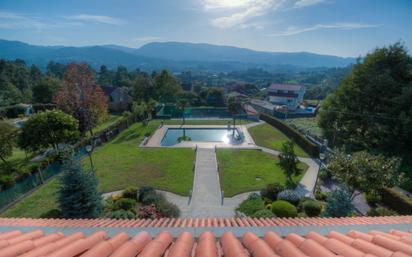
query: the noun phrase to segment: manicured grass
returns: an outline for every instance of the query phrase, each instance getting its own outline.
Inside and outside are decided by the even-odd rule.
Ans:
[[[290,140],[287,136],[277,129],[266,123],[259,125],[248,129],[256,144],[260,146],[266,147],[274,150],[281,151],[282,147],[282,144],[289,140]],[[310,157],[302,148],[295,144],[295,152],[297,156],[304,157]]]
[[[218,149],[217,154],[219,163],[220,183],[226,197],[230,197],[235,195],[241,193],[259,190],[265,187],[267,184],[276,182],[281,184],[285,184],[286,178],[280,167],[277,165],[278,159],[276,156],[256,150],[244,150]],[[295,182],[299,182],[308,167],[305,163],[300,163],[299,165],[303,172],[300,175],[293,178]],[[257,181],[256,176],[261,179]]]
[[[149,186],[183,195],[188,195],[189,191],[192,187],[193,179],[193,163],[196,155],[192,149],[173,149],[165,148],[147,149],[137,148],[146,133],[153,133],[155,129],[159,126],[160,122],[156,121],[151,121],[148,126],[144,126],[140,123],[135,124],[120,134],[112,141],[97,149],[92,156],[96,171],[96,175],[99,181],[99,189],[102,193],[124,189],[130,186]],[[39,217],[43,214],[57,207],[56,201],[59,178],[53,178],[50,182],[40,188],[35,192],[28,196],[11,208],[5,212],[0,216],[15,217]],[[88,157],[82,160],[85,169],[89,169],[90,165]]]
[[[182,195],[187,195],[192,186],[193,180],[193,163],[196,155],[192,149],[149,148],[137,148],[146,133],[153,133],[159,124],[158,122],[150,122],[148,126],[144,126],[140,123],[134,125],[109,143],[103,146],[94,153],[92,157],[95,164],[96,172],[99,179],[99,187],[102,192],[108,192],[123,189],[129,186],[152,186],[156,188],[173,192]],[[83,162],[88,168],[89,160],[83,158]]]
[[[59,183],[59,179],[55,178],[45,185],[41,187],[36,191],[18,203],[1,214],[1,217],[21,217],[40,218],[48,212],[54,209],[58,209],[57,198],[57,194]]]

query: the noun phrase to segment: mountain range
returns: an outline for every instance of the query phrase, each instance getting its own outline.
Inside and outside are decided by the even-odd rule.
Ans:
[[[215,71],[225,71],[242,70],[254,68],[261,68],[266,70],[293,69],[302,69],[322,67],[343,67],[355,63],[355,58],[348,58],[304,52],[265,52],[229,46],[223,46],[207,44],[174,42],[159,42],[149,43],[139,48],[131,48],[115,45],[102,45],[78,47],[62,46],[38,46],[16,41],[0,40],[0,58],[11,60],[19,58],[30,64],[35,64],[45,70],[49,61],[66,63],[74,61],[79,62],[86,62],[96,68],[105,65],[112,68],[122,65],[132,69],[137,68],[150,71],[165,68],[175,71],[192,70]]]

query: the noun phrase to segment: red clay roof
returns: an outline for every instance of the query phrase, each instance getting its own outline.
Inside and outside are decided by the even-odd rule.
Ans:
[[[353,230],[345,234],[337,232],[330,232],[326,235],[322,235],[315,232],[310,232],[304,237],[292,233],[283,238],[274,232],[269,231],[261,239],[251,232],[244,233],[242,237],[238,238],[231,232],[226,232],[218,239],[212,232],[203,232],[197,240],[188,232],[182,232],[176,239],[168,232],[160,232],[153,239],[149,233],[143,231],[130,238],[125,232],[120,232],[109,238],[104,230],[95,232],[88,236],[81,232],[45,234],[43,230],[33,230],[25,233],[19,230],[11,230],[0,234],[0,257],[73,257],[77,256],[86,257],[162,257],[248,257],[336,257],[340,256],[347,257],[412,257],[412,232],[392,230],[388,233],[372,230],[366,233]]]
[[[20,218],[0,218],[0,226],[39,227],[74,227],[93,228],[97,227],[104,228],[116,227],[121,228],[142,228],[149,227],[153,228],[166,227],[172,228],[211,227],[246,227],[297,226],[320,226],[343,225],[366,225],[389,224],[408,224],[412,223],[412,216],[387,216],[385,217],[356,217],[334,218],[243,218],[165,218],[152,220],[148,219],[121,220],[111,219],[42,219]]]

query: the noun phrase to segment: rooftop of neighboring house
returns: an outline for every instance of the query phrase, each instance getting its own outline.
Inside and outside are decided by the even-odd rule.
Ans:
[[[226,257],[309,257],[334,257],[338,256],[353,257],[412,257],[412,216],[389,216],[387,217],[313,218],[234,218],[228,219],[206,218],[142,220],[78,219],[69,220],[57,219],[0,219],[0,256],[9,256],[32,257],[36,256],[59,257],[72,257],[76,256],[89,257],[131,257],[135,256],[144,257],[165,256],[169,257],[180,256],[195,257],[199,256]]]
[[[268,88],[267,90],[270,91],[278,90],[293,91],[300,91],[303,87],[302,85],[292,84],[271,84]]]

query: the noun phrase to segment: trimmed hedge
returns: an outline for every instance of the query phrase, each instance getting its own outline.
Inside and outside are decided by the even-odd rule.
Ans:
[[[297,209],[295,206],[290,203],[286,201],[280,200],[279,200],[272,203],[272,212],[278,217],[297,217],[298,214]]]
[[[296,130],[287,125],[278,119],[276,118],[263,113],[261,113],[259,117],[262,120],[266,122],[272,126],[278,129],[283,133],[289,137],[293,139],[294,143],[295,142],[305,151],[311,156],[313,157],[317,157],[319,155],[319,151],[318,146],[310,141],[304,136]]]
[[[392,188],[384,188],[382,194],[382,203],[388,207],[394,210],[398,213],[403,215],[412,214],[412,198],[406,196]]]

